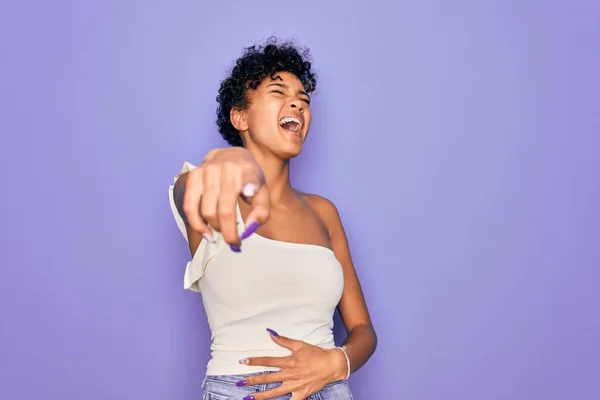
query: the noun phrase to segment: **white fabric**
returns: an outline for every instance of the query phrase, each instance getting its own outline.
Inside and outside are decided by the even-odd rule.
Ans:
[[[343,274],[341,266],[331,250],[322,246],[284,242],[266,238],[255,233],[243,241],[240,253],[232,252],[219,233],[215,232],[216,243],[210,243],[203,239],[194,256],[186,266],[183,287],[201,293],[211,332],[211,358],[207,366],[207,375],[243,374],[274,369],[240,364],[239,359],[258,356],[288,356],[290,352],[274,343],[265,329],[270,328],[285,336],[326,348],[335,348],[333,333],[333,314],[343,292]],[[183,236],[187,240],[185,225],[178,213],[173,201],[171,186],[169,191],[172,211]],[[245,225],[238,208],[238,232],[243,232]],[[186,162],[174,181],[183,173],[196,167]]]

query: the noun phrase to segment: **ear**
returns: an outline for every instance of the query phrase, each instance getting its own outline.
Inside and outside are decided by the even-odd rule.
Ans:
[[[236,108],[237,107],[232,107],[230,114],[230,120],[235,129],[239,132],[248,131],[248,123],[247,123],[245,110]]]

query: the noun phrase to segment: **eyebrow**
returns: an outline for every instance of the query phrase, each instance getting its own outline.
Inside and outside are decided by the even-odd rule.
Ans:
[[[268,84],[267,87],[274,86],[278,86],[287,89],[290,87],[286,84],[275,82]],[[299,90],[298,93],[306,96],[309,98],[310,98],[309,94],[303,90]]]

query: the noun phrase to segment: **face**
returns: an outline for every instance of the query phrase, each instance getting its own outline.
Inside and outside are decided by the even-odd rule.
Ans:
[[[231,119],[234,126],[238,129],[246,147],[250,150],[257,148],[287,159],[297,156],[301,150],[309,129],[311,121],[310,98],[299,79],[293,74],[284,72],[265,78],[256,90],[249,89],[247,94],[248,104],[245,110],[232,110]]]

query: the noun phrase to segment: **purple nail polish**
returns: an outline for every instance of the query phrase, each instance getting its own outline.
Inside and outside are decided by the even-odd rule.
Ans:
[[[245,230],[242,234],[240,238],[242,240],[246,239],[248,237],[253,233],[255,232],[259,225],[259,223],[257,222],[252,222],[251,224],[247,226]]]
[[[247,385],[247,381],[245,380],[241,380],[237,382],[236,381],[236,386],[240,387],[245,386]]]
[[[242,399],[244,400],[255,400],[255,397],[251,395],[249,396],[247,396]]]
[[[230,245],[230,249],[235,252],[241,252],[241,250],[240,246],[234,245]]]
[[[267,329],[267,330],[269,333],[275,337],[279,337],[279,334],[273,330],[268,328]]]

